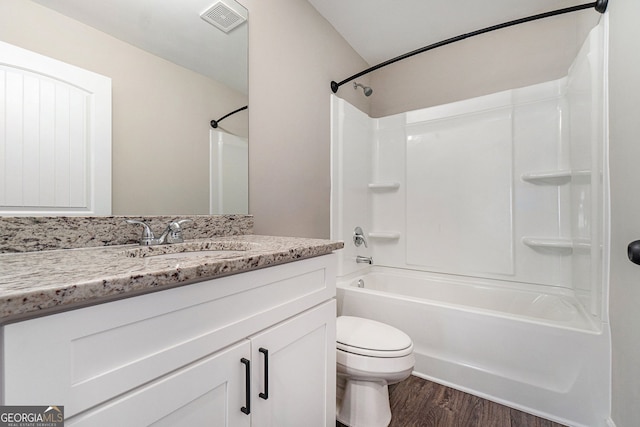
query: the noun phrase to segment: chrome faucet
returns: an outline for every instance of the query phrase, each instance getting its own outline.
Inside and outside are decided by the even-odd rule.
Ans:
[[[361,227],[357,226],[354,230],[353,239],[353,241],[356,247],[360,247],[363,243],[366,249],[368,246],[364,236],[363,231]]]
[[[167,244],[182,243],[184,240],[182,234],[182,230],[181,225],[187,222],[193,221],[189,219],[183,219],[185,220],[171,221],[163,232],[160,237],[156,238],[152,230],[145,222],[136,220],[126,220],[127,223],[132,224],[141,224],[144,228],[141,237],[139,241],[140,245],[146,246]]]
[[[357,257],[356,255],[356,262],[358,263],[362,263],[373,264],[373,260],[372,257],[367,257],[358,255]]]

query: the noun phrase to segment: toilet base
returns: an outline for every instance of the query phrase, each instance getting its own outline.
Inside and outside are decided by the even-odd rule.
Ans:
[[[345,386],[343,397],[338,409],[336,418],[341,423],[350,427],[386,427],[390,424],[391,416],[388,388],[386,381],[375,381],[347,380]]]

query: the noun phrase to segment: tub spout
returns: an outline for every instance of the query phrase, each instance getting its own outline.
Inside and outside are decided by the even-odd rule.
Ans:
[[[356,262],[359,263],[363,263],[372,264],[373,262],[372,257],[367,257],[358,255],[356,258]]]

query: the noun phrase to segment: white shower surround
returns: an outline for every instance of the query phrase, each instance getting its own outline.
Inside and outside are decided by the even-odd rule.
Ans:
[[[332,238],[346,241],[339,265],[339,314],[364,316],[392,324],[410,334],[416,345],[416,374],[574,426],[605,426],[610,406],[610,340],[607,309],[608,245],[608,185],[606,127],[606,15],[589,36],[565,79],[373,120],[338,97],[332,96]],[[355,247],[350,241],[355,226],[363,227],[370,247]],[[525,314],[543,299],[553,316],[532,318]],[[371,268],[355,262],[356,255],[372,256],[375,267]],[[377,284],[385,276],[385,289],[368,289],[367,283]],[[356,279],[364,278],[365,290],[352,287]],[[531,304],[521,304],[524,291]],[[481,300],[492,301],[490,307],[480,305]]]

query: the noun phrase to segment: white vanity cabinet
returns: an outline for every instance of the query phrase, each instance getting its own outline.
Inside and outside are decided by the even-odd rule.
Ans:
[[[282,427],[303,425],[332,427],[335,423],[335,255],[331,254],[97,305],[10,324],[3,326],[3,376],[2,405],[64,405],[67,426],[274,426]]]

